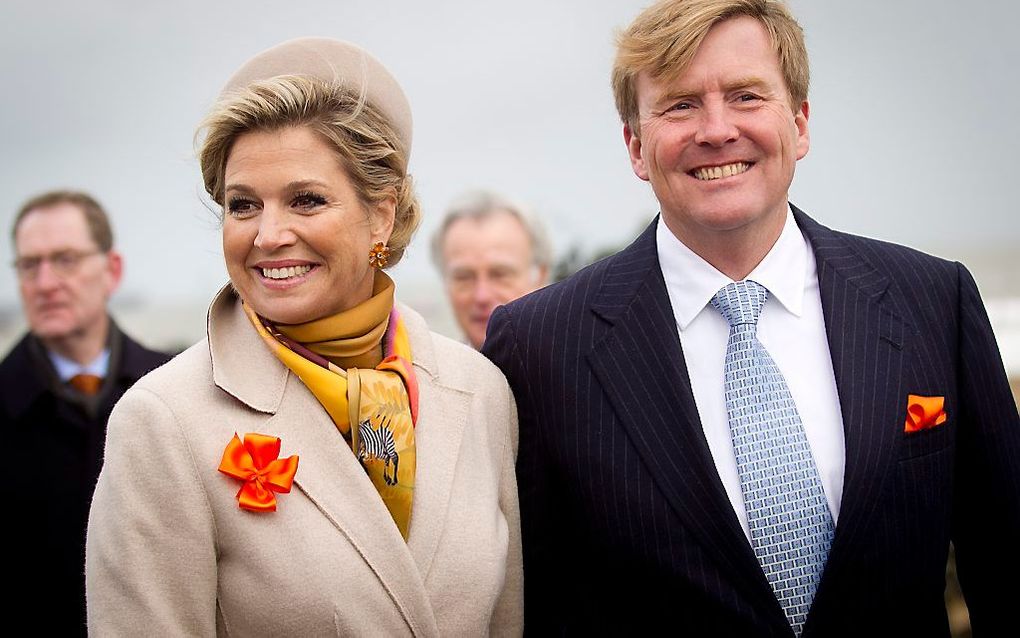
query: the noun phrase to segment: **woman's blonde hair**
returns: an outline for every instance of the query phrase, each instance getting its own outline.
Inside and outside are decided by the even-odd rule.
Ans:
[[[377,108],[346,86],[305,76],[280,76],[256,82],[223,96],[200,126],[195,138],[200,139],[199,158],[206,191],[217,204],[224,206],[224,180],[226,163],[234,143],[241,134],[256,131],[270,131],[297,126],[309,127],[333,148],[364,205],[370,206],[391,197],[395,200],[394,227],[388,243],[391,250],[387,267],[396,265],[420,223],[421,209],[407,167],[408,158],[392,125]]]
[[[809,82],[808,56],[801,27],[781,0],[663,0],[644,10],[617,38],[617,53],[612,73],[612,86],[617,109],[623,122],[638,134],[638,109],[636,87],[637,75],[646,71],[655,80],[678,78],[690,63],[710,29],[723,20],[745,15],[756,19],[768,32],[778,56],[780,68],[790,96],[792,108],[796,111],[807,97]]]

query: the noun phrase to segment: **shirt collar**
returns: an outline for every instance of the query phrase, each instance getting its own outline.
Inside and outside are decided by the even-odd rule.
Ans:
[[[660,215],[656,231],[656,241],[660,265],[679,328],[683,331],[707,305],[720,289],[733,281],[695,253],[675,237],[665,224]],[[808,251],[807,244],[792,215],[792,210],[788,210],[783,229],[775,244],[747,278],[756,281],[768,289],[771,295],[796,317],[802,313]]]
[[[47,350],[47,353],[61,381],[66,382],[78,374],[91,374],[103,378],[107,376],[109,365],[110,352],[109,348],[106,348],[93,360],[84,366],[74,361],[64,357],[52,351]]]

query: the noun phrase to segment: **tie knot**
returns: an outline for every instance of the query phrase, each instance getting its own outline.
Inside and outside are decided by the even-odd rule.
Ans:
[[[759,283],[749,280],[731,283],[720,289],[712,299],[711,303],[720,313],[731,327],[742,324],[749,324],[756,325],[760,313],[769,294],[767,289]]]
[[[97,395],[101,387],[103,379],[97,375],[81,373],[72,377],[68,382],[71,386],[81,393],[90,396]]]

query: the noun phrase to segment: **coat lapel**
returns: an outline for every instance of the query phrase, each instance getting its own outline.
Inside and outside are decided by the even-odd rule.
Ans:
[[[398,309],[404,320],[412,346],[415,371],[419,389],[419,413],[415,431],[415,441],[417,457],[416,482],[408,546],[423,580],[427,579],[446,522],[449,500],[470,407],[471,394],[464,390],[443,385],[439,376],[431,335],[423,319],[417,313],[400,304]]]
[[[219,293],[210,310],[209,339],[213,360],[214,381],[219,387],[255,410],[272,415],[265,425],[265,433],[279,436],[283,442],[282,455],[297,454],[301,457],[295,483],[359,553],[377,576],[415,635],[437,635],[438,630],[418,565],[370,481],[341,435],[313,395],[268,349],[248,322],[233,291],[226,287]],[[412,536],[415,522],[412,514]]]
[[[604,339],[594,347],[588,358],[621,423],[670,504],[688,528],[710,552],[731,580],[758,609],[770,609],[782,619],[782,612],[743,533],[717,473],[697,411],[675,321],[658,261],[654,223],[629,247],[619,254],[610,268],[591,309],[611,325]]]
[[[887,294],[889,280],[881,273],[841,235],[815,222],[794,207],[795,218],[814,250],[824,319],[845,432],[845,468],[844,487],[834,540],[814,607],[823,604],[827,584],[839,579],[839,574],[858,554],[859,546],[867,541],[866,533],[884,488],[892,478],[897,444],[902,435],[907,396],[903,381],[904,359],[909,347],[912,328],[894,311],[894,303]]]

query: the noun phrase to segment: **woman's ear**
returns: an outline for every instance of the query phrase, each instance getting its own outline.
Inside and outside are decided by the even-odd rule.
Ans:
[[[372,205],[371,210],[371,226],[372,241],[387,244],[393,231],[395,219],[396,198],[390,195]]]

